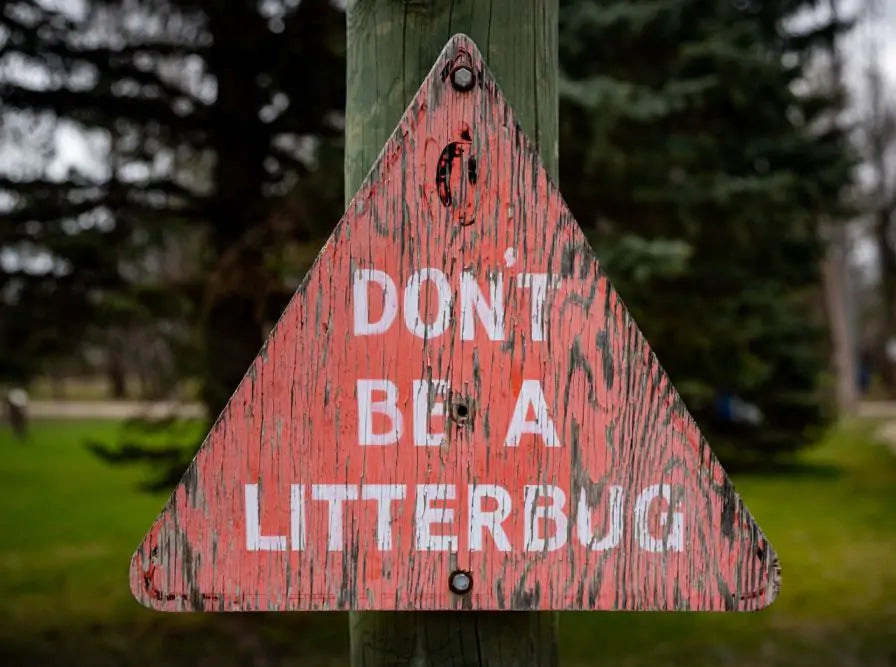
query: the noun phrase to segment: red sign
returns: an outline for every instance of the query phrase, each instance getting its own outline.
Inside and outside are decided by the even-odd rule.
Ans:
[[[453,37],[407,110],[383,152],[132,561],[130,581],[138,601],[162,610],[636,609],[667,610],[753,610],[770,604],[777,592],[777,557],[752,519],[612,286],[469,38]]]

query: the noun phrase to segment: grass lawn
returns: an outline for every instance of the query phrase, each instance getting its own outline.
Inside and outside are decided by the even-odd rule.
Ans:
[[[83,446],[86,438],[113,441],[119,428],[115,423],[82,421],[36,423],[27,443],[14,442],[7,430],[0,430],[0,618],[0,663],[7,665],[304,665],[346,665],[347,622],[344,614],[164,615],[145,610],[131,599],[126,579],[131,552],[162,506],[166,494],[149,494],[138,489],[146,471],[103,464]],[[886,446],[872,442],[873,424],[857,423],[833,432],[794,467],[773,474],[734,474],[736,486],[781,557],[784,588],[771,609],[753,614],[563,614],[561,618],[561,661],[563,665],[896,665],[896,458]]]

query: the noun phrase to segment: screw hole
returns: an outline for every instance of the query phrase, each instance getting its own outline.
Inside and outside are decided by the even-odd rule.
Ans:
[[[464,402],[460,401],[452,404],[452,417],[457,423],[462,424],[468,420],[470,416],[470,407]]]

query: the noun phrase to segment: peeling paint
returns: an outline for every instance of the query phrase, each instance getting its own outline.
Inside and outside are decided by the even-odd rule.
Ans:
[[[262,610],[559,609],[752,610],[769,605],[779,589],[778,558],[747,511],[607,278],[473,44],[461,35],[451,40],[279,322],[132,561],[131,588],[139,602],[168,611]],[[600,550],[579,538],[579,497],[583,492],[595,535],[609,527],[608,489],[621,489],[620,543]],[[477,84],[461,93],[443,79],[460,48],[470,57]],[[462,597],[450,592],[448,576],[456,570],[472,573],[476,585]],[[431,391],[422,403],[412,394],[414,380],[447,382],[448,392]],[[470,507],[470,485],[492,485],[489,507]],[[363,410],[357,381],[381,381]],[[473,513],[499,517],[471,539]],[[536,488],[562,491],[562,508],[532,493]],[[376,270],[378,278],[354,289],[358,270]],[[421,500],[419,484],[442,490],[438,501]],[[498,301],[487,286],[500,275],[501,327],[497,323]],[[462,272],[470,272],[480,293],[462,290]],[[463,308],[472,309],[472,329],[464,327]],[[376,444],[362,443],[362,428],[375,435]],[[517,438],[508,437],[513,423],[523,427]],[[417,440],[434,433],[436,446]],[[314,499],[313,488],[331,499]]]

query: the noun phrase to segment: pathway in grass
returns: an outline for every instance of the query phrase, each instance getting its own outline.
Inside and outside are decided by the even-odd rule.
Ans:
[[[219,667],[248,664],[343,665],[347,639],[346,618],[343,614],[231,615],[162,615],[144,610],[129,598],[127,571],[131,552],[164,503],[164,494],[148,494],[139,490],[145,471],[106,465],[83,446],[87,437],[112,441],[118,428],[113,422],[38,422],[26,444],[15,443],[7,431],[0,431],[0,482],[5,496],[0,508],[0,653],[4,664],[131,665],[212,663]],[[889,449],[872,443],[876,424],[863,422],[833,432],[794,467],[770,475],[732,475],[738,490],[780,554],[784,584],[777,602],[768,611],[745,615],[645,614],[564,614],[561,619],[562,664],[813,665],[896,665],[896,459]]]

